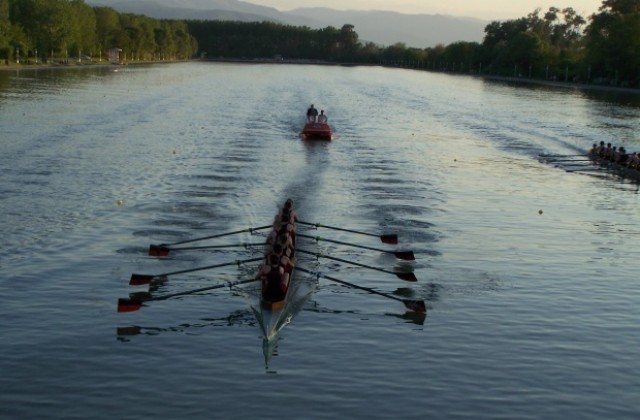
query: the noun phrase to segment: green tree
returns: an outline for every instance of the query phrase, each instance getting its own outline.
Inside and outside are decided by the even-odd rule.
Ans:
[[[0,59],[8,59],[11,53],[10,43],[11,39],[10,40],[11,23],[9,19],[9,0],[0,0]]]
[[[96,18],[96,41],[100,49],[104,52],[108,51],[109,49],[118,47],[117,43],[117,39],[120,32],[120,18],[118,12],[111,8],[105,7],[95,7],[94,11]]]
[[[97,27],[96,14],[94,9],[86,4],[83,0],[72,0],[70,4],[72,12],[72,24],[75,29],[73,32],[73,39],[70,46],[74,53],[88,55],[98,49],[97,34]]]
[[[604,0],[598,14],[591,15],[591,21],[586,31],[587,45],[587,62],[593,68],[592,75],[597,78],[609,80],[613,83],[623,82],[630,85],[637,85],[640,77],[640,0]]]

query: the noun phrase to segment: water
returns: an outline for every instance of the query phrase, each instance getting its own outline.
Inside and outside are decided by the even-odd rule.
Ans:
[[[640,287],[637,281],[640,223],[638,185],[587,166],[585,172],[567,172],[570,164],[540,161],[539,154],[577,155],[602,140],[640,151],[640,99],[636,96],[529,87],[414,71],[384,68],[190,63],[160,66],[0,72],[0,202],[2,231],[0,293],[0,418],[425,418],[637,418],[640,414],[639,347]],[[307,268],[386,293],[426,300],[427,319],[405,315],[401,303],[298,273],[299,281],[312,293],[281,332],[265,367],[260,324],[252,312],[256,286],[209,292],[151,303],[137,312],[116,314],[116,300],[140,289],[127,285],[131,273],[162,273],[256,256],[248,250],[182,252],[162,261],[144,256],[149,243],[171,242],[268,224],[284,199],[293,197],[302,220],[375,233],[398,232],[402,248],[415,250],[417,283],[407,283],[387,274],[326,259],[301,258]],[[249,278],[257,267],[250,265],[176,275],[156,293],[170,293]],[[298,137],[305,108],[311,103],[326,110],[337,137],[332,143],[302,142]],[[390,255],[324,242],[306,244],[306,249],[390,270],[396,263]],[[321,229],[308,234],[379,248],[388,246],[366,236]],[[246,233],[222,238],[212,243],[259,241],[263,236]],[[117,327],[139,327],[138,335],[116,335]]]

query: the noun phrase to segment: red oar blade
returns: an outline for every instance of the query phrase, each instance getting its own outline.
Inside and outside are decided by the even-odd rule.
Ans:
[[[403,302],[406,308],[414,312],[421,313],[426,313],[427,310],[424,301],[418,300],[404,300]]]
[[[414,273],[406,272],[408,273],[402,273],[396,272],[395,275],[399,278],[406,281],[412,282],[416,282],[417,280],[416,275],[415,277]]]
[[[133,274],[132,273],[130,280],[129,285],[144,285],[149,284],[153,281],[154,277],[153,275]]]
[[[131,312],[136,311],[140,309],[142,305],[141,301],[134,300],[132,299],[121,298],[118,300],[118,304],[117,311],[120,312]]]
[[[398,244],[398,238],[397,234],[388,234],[380,236],[380,238],[383,243],[390,244]]]
[[[406,260],[415,260],[415,256],[413,252],[414,251],[396,251],[398,252],[394,252],[395,257],[399,259]]]
[[[170,248],[166,246],[160,245],[150,245],[149,251],[148,254],[149,256],[160,257],[164,257],[168,256],[170,252]]]

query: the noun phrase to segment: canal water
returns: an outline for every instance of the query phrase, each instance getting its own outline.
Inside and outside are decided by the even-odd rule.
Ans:
[[[251,64],[187,63],[166,65],[0,71],[0,228],[3,233],[0,261],[0,418],[128,419],[151,418],[409,418],[631,419],[640,417],[640,281],[640,220],[638,184],[591,165],[581,157],[594,142],[604,141],[640,152],[640,95],[509,84],[467,77],[391,68]],[[260,316],[254,314],[257,285],[251,283],[147,303],[138,312],[116,313],[117,300],[148,288],[128,286],[131,273],[167,273],[261,256],[259,247],[175,252],[163,260],[146,256],[149,244],[168,243],[269,225],[279,205],[293,198],[300,220],[375,234],[371,236],[325,228],[298,230],[322,240],[300,240],[299,248],[328,256],[300,255],[300,266],[321,274],[295,273],[301,295],[274,341],[264,346]],[[151,292],[157,296],[249,279],[257,270],[257,262],[173,275]],[[336,134],[332,143],[300,140],[305,110],[311,103],[325,111]],[[425,299],[427,316],[406,313],[401,302],[332,282],[326,275],[403,299]],[[214,245],[264,242],[264,234],[244,232],[194,244]],[[416,284],[367,267],[415,271]],[[417,260],[404,263],[379,250],[414,250]],[[382,244],[375,235],[398,233],[398,246]],[[375,248],[369,250],[322,239]]]

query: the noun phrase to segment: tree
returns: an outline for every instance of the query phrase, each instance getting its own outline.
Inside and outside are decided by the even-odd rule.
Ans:
[[[118,14],[114,9],[106,7],[95,7],[94,11],[96,18],[96,41],[98,45],[103,51],[107,51],[112,48],[118,47],[116,40],[120,31],[120,19]]]
[[[11,23],[9,19],[9,4],[8,0],[0,0],[0,58],[7,59],[11,53],[10,42],[10,37]]]
[[[637,85],[640,74],[640,0],[604,0],[599,12],[591,16],[591,22],[586,30],[587,44],[587,61],[593,68],[593,76],[610,80],[617,84],[620,79],[631,85]]]
[[[93,8],[85,4],[84,0],[72,0],[70,4],[73,11],[72,15],[74,30],[73,35],[74,37],[71,46],[75,53],[80,53],[89,54],[94,50],[98,48],[97,35],[97,27],[96,14]]]

